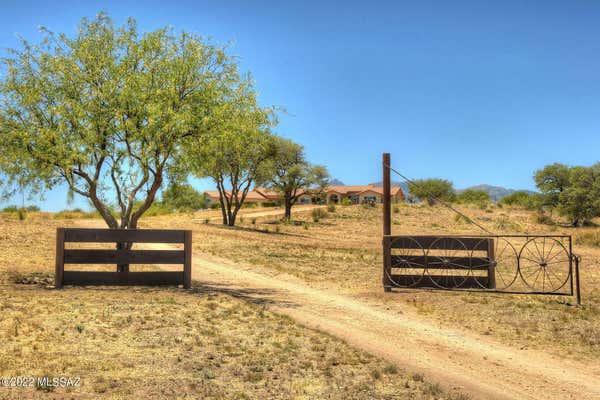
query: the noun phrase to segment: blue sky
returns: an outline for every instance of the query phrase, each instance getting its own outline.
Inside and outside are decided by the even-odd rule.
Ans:
[[[80,18],[105,10],[120,24],[129,16],[137,18],[141,30],[151,30],[167,25],[205,35],[221,43],[231,42],[231,53],[241,56],[241,68],[254,74],[262,104],[282,106],[289,112],[282,115],[278,133],[305,145],[310,161],[327,165],[333,176],[347,183],[366,183],[380,179],[380,158],[383,151],[391,152],[393,165],[411,177],[442,177],[452,180],[458,188],[484,183],[516,188],[533,189],[532,172],[550,162],[589,165],[600,159],[600,2],[589,0],[555,1],[447,1],[333,2],[189,1],[66,1],[54,2],[1,0],[0,47],[17,47],[16,33],[34,42],[40,37],[36,27],[43,25],[54,31],[73,33]],[[42,207],[55,210],[67,207],[64,189],[48,193]],[[210,188],[210,181],[195,182],[199,189]]]

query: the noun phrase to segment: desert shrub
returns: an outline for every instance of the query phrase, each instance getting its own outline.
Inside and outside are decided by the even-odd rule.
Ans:
[[[351,200],[350,199],[346,197],[347,198],[342,199],[341,204],[341,205],[345,206],[349,206],[353,204]]]
[[[555,225],[555,223],[551,217],[547,214],[542,211],[537,213],[532,217],[533,222],[540,224],[547,225]]]
[[[456,196],[456,201],[463,204],[473,204],[485,208],[490,201],[490,197],[488,193],[482,190],[468,189],[462,192]]]
[[[17,212],[18,215],[18,219],[21,221],[25,220],[27,217],[27,213],[25,209],[24,208],[20,208]]]
[[[21,215],[23,215],[28,212],[39,212],[40,208],[39,207],[35,205],[31,205],[22,207],[19,207],[15,205],[9,205],[1,210],[2,212],[11,213],[15,213],[19,214],[19,219],[21,219]]]
[[[528,209],[534,208],[535,204],[535,196],[527,191],[517,191],[507,196],[502,198],[498,203],[499,206],[505,205],[508,206],[513,206],[520,207]]]
[[[315,222],[319,222],[320,219],[323,219],[327,217],[327,211],[322,208],[314,208],[311,213],[313,221]]]
[[[439,179],[423,179],[414,181],[409,184],[409,190],[411,194],[422,200],[426,200],[431,205],[435,204],[435,200],[450,201],[454,201],[456,197],[452,182],[444,179]]]
[[[520,225],[510,220],[510,218],[505,214],[501,214],[495,221],[495,228],[498,230],[504,231],[509,230],[517,232],[521,229]]]
[[[211,204],[210,207],[212,209],[218,209],[220,208],[220,204],[217,202],[215,202]]]
[[[71,209],[62,210],[54,214],[53,219],[77,219],[92,218],[96,218],[100,215],[96,211],[88,212],[83,210],[79,208]]]
[[[279,206],[279,203],[274,201],[271,201],[267,202],[263,202],[262,205],[264,207],[275,207]]]
[[[455,214],[454,219],[454,221],[458,224],[472,224],[472,222],[469,218],[459,214]]]
[[[376,203],[374,202],[369,202],[371,201],[362,203],[363,208],[372,208],[376,207]]]
[[[394,206],[393,209],[393,213],[398,214],[400,212],[400,208],[398,206]]]
[[[259,205],[255,202],[244,202],[242,206],[244,208],[257,208],[258,206]]]
[[[336,209],[335,204],[329,204],[327,207],[327,211],[332,213],[335,212]]]

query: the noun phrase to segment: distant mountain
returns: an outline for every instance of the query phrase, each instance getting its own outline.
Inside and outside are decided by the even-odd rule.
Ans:
[[[335,178],[330,181],[330,186],[345,186],[344,182]]]
[[[475,190],[480,190],[484,191],[489,194],[491,200],[498,201],[503,198],[508,196],[517,191],[518,190],[504,188],[504,187],[488,185],[486,184],[480,184],[463,189],[457,190],[457,193],[461,193],[463,191],[468,189]],[[529,193],[534,193],[531,191],[526,191]]]

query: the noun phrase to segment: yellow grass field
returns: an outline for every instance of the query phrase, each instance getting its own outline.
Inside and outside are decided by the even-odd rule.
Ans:
[[[13,214],[0,214],[0,339],[2,343],[0,362],[0,377],[68,377],[80,379],[80,387],[58,388],[42,385],[26,388],[0,387],[0,399],[72,398],[77,399],[122,398],[292,399],[467,399],[467,395],[442,391],[438,385],[429,383],[419,374],[402,370],[325,334],[299,326],[288,318],[272,314],[262,304],[201,287],[191,291],[174,288],[66,288],[60,291],[52,289],[55,227],[72,226],[80,221],[73,219],[55,219],[52,214],[42,213],[29,214],[22,222]],[[263,236],[258,246],[268,239],[279,241],[298,237],[239,230],[227,230],[216,226],[189,223],[190,215],[148,218],[145,226],[193,226],[196,250],[215,252],[219,250],[217,240],[227,236],[230,245],[243,236],[250,243],[256,235]],[[259,264],[263,262],[260,249],[255,247],[250,260]],[[233,258],[243,256],[237,249],[223,254]],[[318,232],[319,227],[311,227],[304,235]],[[264,248],[266,260],[270,259],[271,248]],[[294,251],[295,242],[289,242],[289,251]]]
[[[600,357],[600,248],[591,244],[600,244],[598,228],[572,228],[537,223],[535,213],[518,209],[500,208],[494,205],[484,209],[464,205],[459,207],[483,226],[497,234],[523,233],[538,234],[569,234],[574,236],[574,251],[583,257],[581,272],[583,307],[576,307],[574,298],[567,297],[431,291],[425,290],[406,290],[401,293],[384,294],[381,285],[382,268],[381,237],[381,208],[366,208],[362,206],[339,206],[326,218],[314,223],[309,212],[295,213],[295,224],[282,224],[275,217],[242,218],[238,227],[230,228],[211,223],[202,223],[201,213],[195,214],[196,222],[191,222],[190,216],[165,216],[147,219],[146,227],[172,227],[194,229],[194,252],[228,259],[273,274],[284,272],[298,277],[318,287],[334,287],[344,293],[400,311],[408,304],[425,317],[434,319],[445,326],[465,328],[484,335],[489,335],[517,348],[534,348],[562,356],[597,362]],[[483,234],[476,226],[457,218],[453,212],[441,206],[411,205],[400,204],[394,208],[392,234]]]

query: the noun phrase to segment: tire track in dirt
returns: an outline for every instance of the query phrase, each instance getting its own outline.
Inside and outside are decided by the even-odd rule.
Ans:
[[[569,360],[563,360],[531,350],[518,350],[466,333],[438,327],[407,310],[399,315],[333,291],[309,287],[299,279],[288,276],[271,276],[222,261],[214,261],[195,255],[193,266],[193,279],[202,285],[234,294],[239,294],[267,304],[269,309],[277,313],[287,315],[303,325],[320,330],[344,340],[355,347],[384,358],[412,371],[424,373],[429,381],[434,381],[447,388],[452,388],[472,394],[474,398],[489,399],[600,399],[600,367],[591,367]]]
[[[600,365],[591,365],[571,360],[562,359],[533,350],[519,350],[467,332],[438,327],[409,309],[404,309],[400,316],[381,307],[331,290],[313,288],[298,278],[282,274],[275,276],[261,272],[256,268],[194,254],[192,276],[195,287],[199,290],[220,291],[264,304],[272,311],[290,317],[300,324],[331,334],[358,348],[385,359],[411,371],[424,373],[428,381],[439,383],[442,387],[466,392],[478,399],[500,399],[585,400],[600,399]],[[88,227],[100,227],[97,221],[81,221],[76,225]],[[171,248],[170,246],[153,244],[152,248]],[[165,265],[166,269],[177,268]]]

